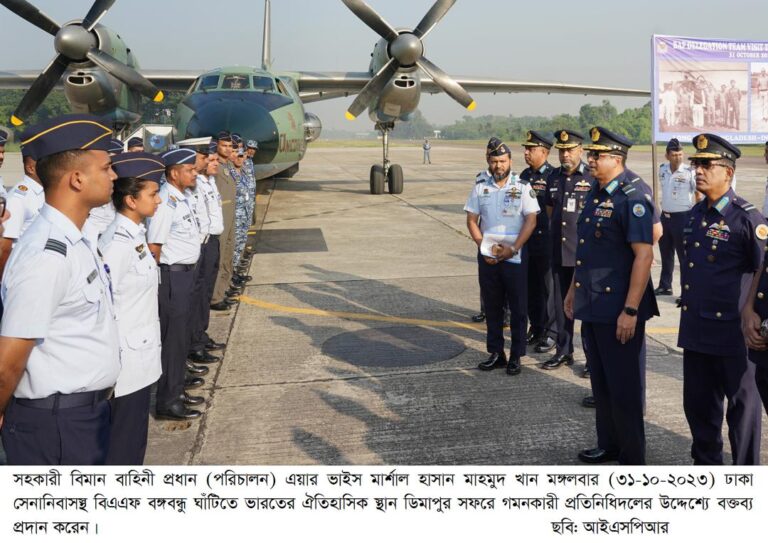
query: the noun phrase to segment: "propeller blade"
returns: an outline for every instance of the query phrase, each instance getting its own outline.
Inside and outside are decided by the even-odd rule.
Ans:
[[[378,96],[400,67],[400,65],[396,59],[392,58],[365,86],[358,95],[348,109],[345,115],[347,119],[353,120],[368,107],[373,99]]]
[[[420,68],[430,76],[435,83],[445,92],[464,107],[470,111],[474,110],[476,106],[475,102],[469,94],[453,79],[425,57],[421,57],[417,64]]]
[[[38,77],[33,83],[22,99],[20,103],[11,117],[11,123],[15,126],[21,126],[25,121],[41,104],[58,82],[65,71],[69,63],[69,59],[63,55],[59,54],[53,60]]]
[[[414,30],[413,33],[420,38],[424,38],[455,4],[456,0],[437,0]]]
[[[99,21],[114,4],[115,0],[96,0],[83,20],[82,25],[86,30],[91,31]]]
[[[133,89],[156,102],[161,102],[164,98],[163,93],[153,84],[135,70],[117,60],[108,54],[96,48],[92,48],[88,52],[86,56],[90,60],[110,74],[123,82]]]
[[[359,18],[378,34],[388,41],[391,41],[398,36],[397,31],[392,28],[377,12],[362,0],[342,0],[345,5]]]
[[[60,29],[60,25],[53,20],[34,6],[25,0],[0,0],[0,4],[4,5],[8,9],[22,18],[46,32],[55,36]]]

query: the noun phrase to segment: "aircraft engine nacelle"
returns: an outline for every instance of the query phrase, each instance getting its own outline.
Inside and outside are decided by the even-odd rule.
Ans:
[[[403,73],[398,73],[387,85],[379,96],[378,101],[369,109],[369,116],[373,122],[391,122],[397,120],[407,121],[409,117],[418,107],[421,94],[421,87],[419,78],[415,74]]]
[[[305,142],[310,143],[316,141],[320,136],[322,129],[322,123],[318,116],[309,112],[305,112],[304,117],[304,125]]]

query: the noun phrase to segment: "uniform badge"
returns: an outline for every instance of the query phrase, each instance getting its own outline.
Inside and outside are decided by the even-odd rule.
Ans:
[[[695,145],[698,150],[703,150],[707,148],[709,143],[708,139],[704,134],[700,135],[696,138]]]
[[[536,191],[532,188],[529,193],[532,198],[536,198]]]
[[[760,241],[765,241],[768,237],[768,225],[764,224],[761,224],[756,227],[755,233],[758,239],[762,240]]]
[[[527,140],[528,142],[532,141],[533,137],[533,136],[530,130],[529,132],[528,130],[527,135]]]
[[[639,203],[633,205],[632,210],[633,215],[638,218],[642,218],[646,213],[646,209],[644,205]]]
[[[520,198],[522,194],[521,190],[516,187],[512,187],[508,192],[509,197],[516,199]]]
[[[716,222],[709,225],[706,236],[715,240],[719,241],[728,242],[730,235],[730,230],[729,226],[722,221],[720,223]],[[766,237],[768,237],[768,227],[766,227]]]
[[[19,185],[17,188],[17,190],[23,193],[28,191],[28,187],[24,185]]]
[[[606,201],[600,203],[595,210],[594,216],[602,218],[611,218],[613,213],[614,205],[611,201]]]
[[[562,131],[560,134],[560,138],[561,142],[565,143],[566,142],[569,140],[569,135],[566,131]]]
[[[136,246],[135,249],[137,253],[141,253],[144,249],[144,244],[139,244],[141,245]]]
[[[584,180],[580,180],[575,184],[574,191],[579,192],[587,192],[591,190],[591,185],[588,181]]]
[[[535,190],[538,191],[545,191],[547,186],[546,184],[547,183],[542,180],[538,180],[532,185]]]
[[[483,193],[484,195],[488,195],[489,194],[489,190],[488,188],[484,188]]]
[[[594,127],[590,132],[592,141],[597,142],[600,138],[601,134],[598,128]]]

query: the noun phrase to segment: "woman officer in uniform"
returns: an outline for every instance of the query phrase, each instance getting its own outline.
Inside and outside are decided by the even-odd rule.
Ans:
[[[157,265],[148,248],[143,220],[154,215],[160,202],[158,195],[161,177],[165,170],[163,161],[150,153],[137,152],[115,156],[111,165],[119,177],[114,184],[112,199],[116,212],[115,219],[100,238],[100,248],[105,262],[110,270],[120,338],[121,368],[112,402],[111,435],[107,464],[116,465],[143,465],[147,441],[151,386],[161,376],[161,349],[158,304],[158,272]]]

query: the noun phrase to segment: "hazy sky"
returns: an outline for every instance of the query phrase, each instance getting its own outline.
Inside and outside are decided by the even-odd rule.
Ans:
[[[763,0],[732,0],[715,10],[711,2],[687,0],[606,3],[589,1],[522,2],[514,0],[460,0],[425,40],[425,55],[450,74],[527,81],[554,81],[647,89],[650,85],[650,40],[653,33],[700,37],[765,40],[768,3]],[[205,70],[227,64],[260,65],[264,1],[258,0],[203,1],[199,0],[119,0],[101,23],[118,31],[145,68]],[[366,71],[377,35],[352,14],[340,0],[272,0],[272,56],[277,70]],[[41,69],[54,57],[53,38],[0,6],[0,69]],[[585,101],[598,102],[603,98],[530,94],[500,95],[474,94],[478,107],[472,115],[500,114],[505,115],[575,113]],[[432,5],[432,0],[367,0],[392,26],[413,28]],[[351,123],[343,118],[352,97],[307,105],[307,109],[319,114],[325,126],[363,131],[371,127],[366,114]],[[429,121],[443,125],[470,113],[444,95],[423,96],[420,108]],[[90,0],[33,0],[34,4],[60,23],[84,16],[91,4]],[[641,106],[643,99],[611,99],[619,108]]]

